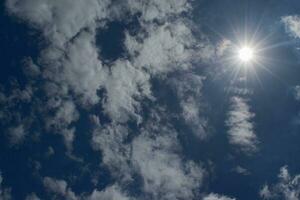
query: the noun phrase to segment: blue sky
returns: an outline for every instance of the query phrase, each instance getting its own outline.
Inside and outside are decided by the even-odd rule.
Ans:
[[[0,85],[0,200],[22,199],[27,200],[140,200],[183,200],[187,199],[216,200],[240,200],[271,199],[294,200],[300,199],[300,161],[299,157],[300,99],[300,52],[300,3],[295,0],[274,1],[220,0],[172,0],[168,1],[154,0],[147,1],[127,0],[123,1],[99,0],[86,1],[82,0],[6,0],[1,3],[0,23],[1,27],[0,40],[1,76]],[[254,59],[246,63],[238,58],[238,51],[247,45],[254,51]]]

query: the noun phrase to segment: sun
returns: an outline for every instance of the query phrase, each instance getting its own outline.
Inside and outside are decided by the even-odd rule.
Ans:
[[[240,48],[239,48],[238,52],[238,56],[239,60],[243,62],[243,63],[247,63],[252,61],[254,58],[254,49],[248,46],[244,46]]]

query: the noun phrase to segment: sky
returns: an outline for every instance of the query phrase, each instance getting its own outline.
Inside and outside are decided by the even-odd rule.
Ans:
[[[0,4],[0,63],[0,200],[214,200],[296,200],[300,199],[300,49],[300,2],[296,0],[130,0],[3,0]]]

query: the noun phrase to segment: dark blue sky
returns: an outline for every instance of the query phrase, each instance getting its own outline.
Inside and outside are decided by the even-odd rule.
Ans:
[[[281,167],[287,166],[291,176],[300,174],[300,125],[299,120],[300,102],[295,95],[300,84],[299,50],[300,40],[300,18],[290,18],[298,26],[296,30],[287,22],[283,22],[283,17],[300,15],[300,2],[293,0],[264,1],[226,0],[179,1],[182,5],[171,2],[171,8],[152,0],[142,5],[117,1],[110,4],[98,13],[97,7],[85,2],[87,11],[80,11],[80,1],[53,4],[46,0],[43,8],[38,1],[7,0],[1,3],[0,22],[1,27],[0,38],[0,84],[0,169],[3,180],[0,192],[10,188],[11,199],[35,199],[29,195],[33,193],[41,199],[103,199],[107,200],[130,199],[182,199],[227,200],[224,196],[242,200],[268,199],[259,192],[264,185],[269,184],[270,199],[288,199],[287,192],[279,186],[278,174]],[[232,55],[231,49],[246,34],[252,36],[257,32],[255,42],[263,42],[258,53],[261,60],[253,64],[250,69],[240,68],[238,62],[227,59]],[[195,164],[195,169],[202,169],[201,176],[188,172],[193,167],[188,167],[190,162]],[[300,193],[297,184],[290,190]],[[209,194],[219,196],[218,199],[209,198]],[[70,11],[62,12],[69,6],[73,6]],[[186,3],[190,3],[190,9],[185,9]],[[218,54],[222,46],[225,52]],[[173,172],[179,176],[172,177]]]

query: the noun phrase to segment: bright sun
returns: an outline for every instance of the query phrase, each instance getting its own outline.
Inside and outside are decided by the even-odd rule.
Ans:
[[[251,61],[252,59],[253,61],[254,56],[254,52],[253,48],[246,46],[243,47],[238,50],[238,57],[242,62],[246,63]]]

